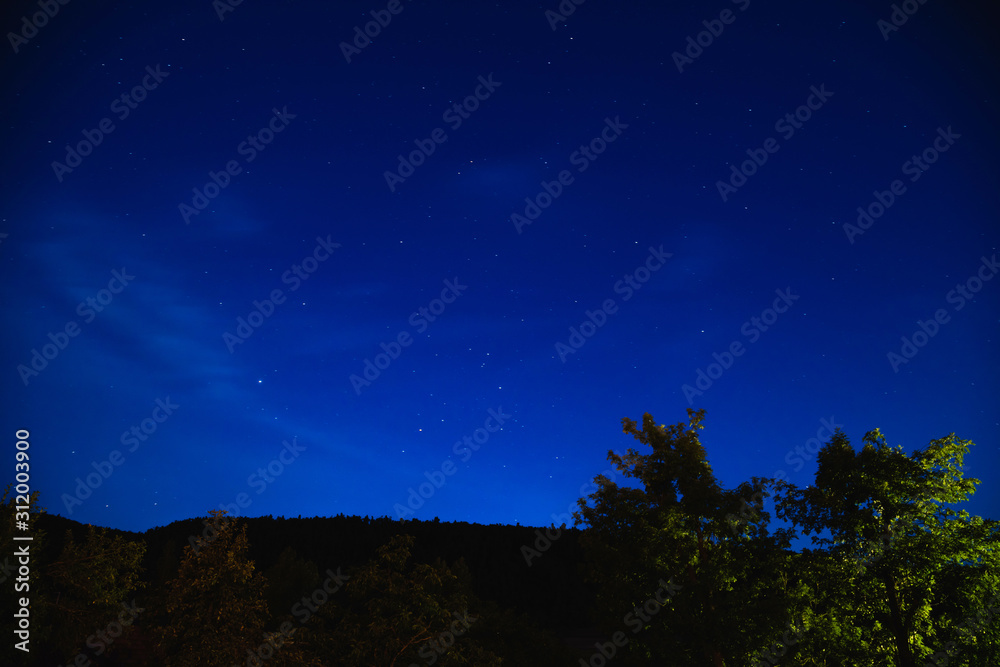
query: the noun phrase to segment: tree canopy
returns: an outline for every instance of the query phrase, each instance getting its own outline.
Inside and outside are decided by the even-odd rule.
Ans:
[[[1000,663],[1000,522],[971,515],[964,507],[981,481],[965,477],[964,458],[974,444],[951,434],[909,452],[874,428],[856,449],[840,429],[818,451],[814,483],[802,488],[778,479],[753,477],[728,488],[716,477],[701,439],[706,413],[688,409],[688,421],[664,426],[647,413],[639,423],[625,417],[621,430],[636,443],[622,454],[607,452],[614,471],[596,477],[593,492],[578,501],[577,528],[542,529],[348,516],[307,519],[233,518],[222,512],[137,534],[83,525],[43,513],[36,496],[1,499],[0,540],[11,543],[26,512],[32,523],[30,598],[34,653],[16,656],[16,664],[319,667],[326,665],[630,665],[725,666],[994,667]],[[9,586],[16,570],[6,558],[0,564]],[[8,625],[20,605],[6,596]]]
[[[960,509],[980,482],[963,476],[963,459],[972,443],[949,435],[907,455],[901,446],[890,447],[878,429],[866,433],[861,450],[856,452],[841,429],[819,450],[815,484],[801,489],[785,481],[754,478],[728,491],[716,480],[699,437],[705,412],[688,410],[688,424],[659,425],[646,413],[641,427],[625,418],[622,429],[648,449],[629,449],[623,457],[609,451],[608,458],[633,485],[618,485],[599,475],[595,492],[579,502],[578,523],[584,526],[590,577],[599,586],[598,608],[608,635],[621,628],[629,610],[647,596],[653,582],[670,576],[684,586],[621,650],[636,665],[652,660],[664,665],[831,664],[915,666],[929,663],[976,667],[1000,664],[1000,623],[997,593],[1000,582],[1000,525]],[[762,510],[771,497],[777,514],[792,528],[769,529],[770,516]],[[811,536],[815,548],[794,552],[789,545],[798,532]]]

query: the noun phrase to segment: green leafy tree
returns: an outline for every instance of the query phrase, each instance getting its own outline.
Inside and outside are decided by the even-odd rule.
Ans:
[[[272,621],[285,617],[304,593],[314,590],[321,581],[317,565],[300,557],[293,547],[289,546],[284,549],[274,564],[264,573],[267,584],[265,595]]]
[[[246,662],[246,651],[263,643],[267,607],[264,595],[266,582],[249,557],[245,522],[227,517],[224,511],[212,510],[207,521],[207,535],[196,539],[194,547],[186,545],[177,576],[167,586],[165,625],[160,628],[159,637],[162,656],[167,665],[174,667],[205,666],[227,667]]]
[[[715,479],[699,436],[705,411],[688,410],[689,424],[657,425],[650,413],[644,415],[641,430],[632,419],[622,419],[623,430],[652,451],[629,448],[623,456],[609,451],[608,458],[626,478],[637,480],[635,485],[617,485],[603,475],[596,478],[597,491],[578,501],[577,523],[588,527],[581,539],[588,552],[589,576],[598,588],[598,611],[608,634],[621,630],[629,640],[625,650],[633,664],[702,665],[748,664],[758,653],[779,640],[791,620],[789,601],[797,592],[785,573],[790,535],[782,529],[769,534],[763,504],[768,494],[766,480],[758,479],[727,491]],[[639,610],[663,581],[681,588],[657,613],[643,617]]]
[[[476,624],[470,629],[469,637],[501,660],[501,664],[522,667],[556,667],[562,665],[577,667],[578,661],[569,647],[552,632],[539,626],[539,621],[525,614],[502,608],[490,601],[483,601],[478,608]]]
[[[9,551],[0,562],[0,584],[12,591],[11,595],[2,595],[4,618],[13,619],[17,599],[24,596],[30,600],[31,639],[30,654],[15,650],[10,664],[49,664],[71,662],[81,653],[90,664],[101,664],[126,652],[133,633],[133,624],[141,609],[136,602],[135,595],[144,585],[140,580],[145,545],[103,528],[87,527],[84,539],[80,542],[67,530],[61,544],[36,527],[36,519],[46,511],[39,506],[39,493],[32,493],[26,505],[22,496],[12,496],[8,486],[1,501],[0,542],[28,549],[30,574],[25,580],[19,573],[20,557]],[[31,541],[13,541],[14,535],[34,537]],[[18,526],[26,511],[28,530]],[[15,636],[11,625],[9,635]]]
[[[417,664],[490,666],[500,664],[500,660],[472,638],[479,620],[475,613],[469,572],[461,561],[451,568],[440,561],[430,564],[410,564],[410,555],[415,539],[411,536],[396,536],[379,548],[374,559],[351,574],[343,592],[318,610],[323,624],[312,635],[316,650],[329,659],[336,655],[335,663],[384,667]]]
[[[52,628],[49,643],[68,661],[83,652],[91,658],[99,651],[98,655],[112,654],[126,643],[142,610],[136,602],[135,593],[145,585],[140,580],[146,545],[140,541],[129,540],[106,529],[87,525],[86,539],[78,544],[68,529],[60,556],[45,566],[45,577],[47,622]]]
[[[325,582],[326,588],[322,587],[320,575],[316,563],[302,559],[294,548],[290,546],[284,549],[276,561],[264,574],[267,584],[264,594],[269,611],[268,630],[259,646],[253,647],[259,658],[266,661],[268,667],[318,667],[324,664],[318,656],[309,651],[311,633],[318,627],[317,618],[312,611],[322,598],[315,599],[316,591],[322,588],[324,595],[335,584],[331,579]]]
[[[877,429],[865,434],[863,448],[856,452],[841,430],[819,452],[815,485],[801,489],[785,482],[777,485],[777,514],[808,533],[819,550],[806,550],[801,561],[810,571],[804,579],[815,602],[807,611],[809,630],[799,648],[799,655],[824,664],[885,665],[912,667],[926,663],[975,666],[1000,663],[1000,616],[990,611],[1000,584],[1000,531],[997,524],[955,508],[972,495],[979,480],[964,478],[962,461],[972,443],[949,435],[908,456],[901,447],[890,447]]]

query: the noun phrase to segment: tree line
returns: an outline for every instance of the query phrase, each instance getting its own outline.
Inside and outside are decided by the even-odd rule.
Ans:
[[[856,449],[839,428],[818,453],[814,484],[801,488],[783,480],[754,477],[728,490],[716,480],[699,436],[705,412],[689,410],[687,422],[664,426],[645,413],[641,425],[626,417],[621,426],[639,445],[607,457],[623,478],[619,484],[600,474],[593,493],[579,500],[575,526],[542,528],[340,516],[321,518],[233,517],[222,511],[137,534],[85,525],[42,512],[33,496],[34,532],[31,591],[32,653],[14,652],[11,665],[315,666],[336,665],[640,665],[689,666],[854,665],[868,667],[993,667],[1000,662],[1000,522],[971,515],[961,508],[981,481],[964,477],[963,460],[973,443],[950,435],[908,453],[873,429]],[[12,544],[15,502],[4,493],[0,543]],[[3,596],[5,624],[13,625],[13,593]],[[811,546],[793,549],[793,542],[806,538]]]

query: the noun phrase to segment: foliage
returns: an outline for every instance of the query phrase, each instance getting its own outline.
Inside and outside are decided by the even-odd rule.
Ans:
[[[399,535],[378,549],[375,558],[352,573],[341,598],[320,608],[320,615],[328,622],[324,631],[317,631],[318,641],[330,656],[345,664],[381,666],[402,665],[431,661],[444,667],[452,665],[500,665],[499,659],[470,639],[469,630],[479,621],[473,611],[469,571],[461,561],[451,569],[439,560],[433,564],[410,564],[410,556],[414,543],[413,536]]]
[[[862,450],[855,452],[846,435],[839,430],[819,452],[815,486],[800,489],[786,483],[779,484],[777,514],[805,530],[822,550],[803,555],[811,570],[807,580],[814,600],[810,622],[813,627],[801,647],[829,661],[862,665],[920,666],[934,656],[950,665],[999,664],[1000,617],[991,616],[976,633],[962,633],[962,621],[988,610],[1000,583],[1000,543],[997,523],[975,517],[953,507],[971,497],[979,480],[964,479],[962,461],[972,443],[949,435],[908,456],[899,446],[891,448],[877,429],[865,434]]]
[[[267,610],[264,594],[265,581],[249,557],[245,526],[241,521],[226,517],[225,512],[214,510],[207,524],[210,528],[206,537],[197,538],[196,546],[186,545],[177,577],[168,583],[166,603],[167,624],[160,628],[159,637],[166,665],[179,667],[198,666],[228,666],[246,661],[246,649],[262,644]]]
[[[316,563],[302,559],[293,547],[289,546],[282,551],[277,560],[265,573],[267,584],[265,596],[272,624],[285,617],[304,593],[315,589],[320,582],[320,576]]]
[[[146,547],[144,543],[110,534],[109,530],[88,525],[85,541],[78,543],[67,529],[64,545],[58,558],[45,567],[45,583],[46,595],[43,603],[47,608],[52,635],[47,642],[68,661],[85,650],[88,639],[109,652],[113,652],[128,640],[136,615],[135,594],[144,585],[139,579]],[[112,642],[94,634],[103,630]],[[117,633],[117,625],[122,625],[122,635],[114,637],[109,636]],[[105,631],[111,625],[111,634]]]
[[[608,458],[625,478],[619,485],[600,475],[591,494],[578,502],[577,521],[585,530],[410,521],[363,517],[233,519],[217,511],[202,525],[191,519],[136,535],[88,526],[41,512],[35,494],[30,501],[32,654],[18,655],[11,665],[74,664],[83,643],[114,622],[124,601],[143,614],[98,652],[91,649],[83,655],[92,665],[167,666],[265,664],[269,667],[322,667],[328,665],[564,665],[613,663],[599,654],[614,650],[617,665],[838,665],[865,667],[996,667],[1000,660],[1000,523],[971,515],[961,508],[980,482],[963,475],[963,460],[972,443],[950,435],[910,454],[889,445],[877,429],[867,434],[858,452],[840,430],[819,451],[815,484],[805,488],[757,477],[727,490],[716,480],[699,437],[705,413],[688,410],[688,423],[660,426],[646,413],[641,425],[624,418],[622,428],[642,446]],[[765,504],[772,498],[778,518],[812,538],[812,547],[792,552],[793,529],[772,530]],[[0,542],[14,543],[16,502],[6,491],[1,502]],[[12,586],[18,565],[13,554],[0,561],[0,579]],[[2,603],[9,630],[16,599],[9,594]]]
[[[597,606],[609,634],[622,629],[630,639],[626,649],[637,664],[702,665],[745,664],[781,634],[781,629],[789,623],[788,600],[793,593],[782,570],[786,562],[789,536],[785,531],[767,532],[768,515],[762,508],[768,485],[758,478],[733,490],[723,490],[715,478],[698,435],[705,412],[689,410],[689,425],[658,426],[649,413],[645,414],[641,431],[631,419],[623,419],[623,431],[653,450],[647,454],[630,447],[623,457],[609,451],[608,458],[625,477],[637,480],[636,486],[620,486],[600,475],[596,480],[597,490],[579,503],[576,521],[588,526],[583,539],[590,556],[589,576],[599,587]],[[634,626],[637,610],[665,580],[682,588],[656,614]]]
[[[10,664],[47,664],[71,662],[81,654],[91,665],[124,653],[131,638],[136,596],[144,585],[140,579],[145,545],[141,539],[106,529],[74,524],[77,535],[67,529],[62,540],[49,538],[46,531],[38,527],[48,516],[40,506],[38,492],[31,494],[28,504],[29,529],[18,528],[17,520],[24,517],[16,509],[24,506],[17,496],[11,496],[9,485],[1,499],[0,542],[15,546],[4,555],[0,567],[0,582],[11,594],[1,596],[4,619],[13,619],[16,601],[22,597],[30,600],[30,654],[15,650]],[[30,555],[27,564],[30,572],[26,578],[20,573],[21,557],[15,552],[26,547]],[[33,537],[30,541],[14,541],[14,535]],[[13,626],[8,633],[13,637]]]

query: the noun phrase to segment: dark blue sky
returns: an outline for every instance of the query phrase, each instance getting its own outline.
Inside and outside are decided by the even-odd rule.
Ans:
[[[35,31],[36,3],[16,2],[5,13],[4,93],[0,264],[4,290],[3,421],[11,472],[16,429],[30,430],[32,482],[50,511],[100,525],[142,530],[226,505],[248,515],[379,515],[545,525],[572,506],[585,484],[607,467],[606,451],[628,447],[619,420],[651,412],[661,424],[685,420],[688,406],[707,409],[704,442],[716,473],[726,485],[779,471],[804,486],[816,468],[808,448],[839,424],[857,445],[872,427],[909,451],[952,432],[974,442],[967,474],[984,479],[971,511],[1000,519],[998,387],[998,90],[990,18],[975,4],[929,0],[891,31],[892,3],[713,2],[682,6],[590,0],[561,21],[558,4],[244,2],[226,12],[202,0],[178,3],[67,3]]]

